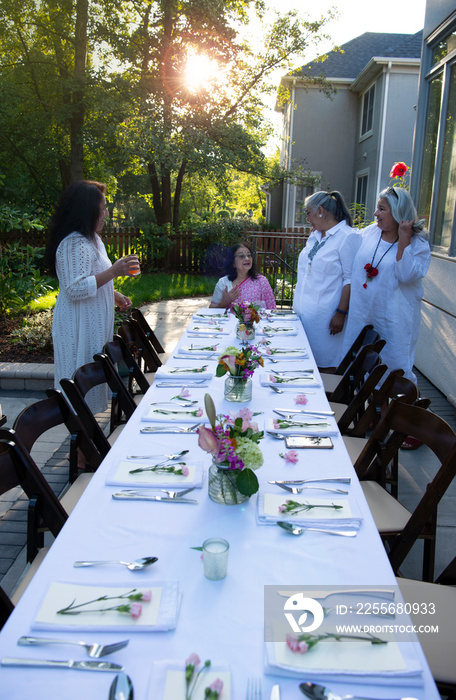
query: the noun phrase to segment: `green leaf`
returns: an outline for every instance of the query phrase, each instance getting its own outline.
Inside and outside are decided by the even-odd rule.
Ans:
[[[192,549],[197,551],[201,551],[202,553],[203,549],[202,547],[189,547]]]
[[[256,475],[253,470],[246,468],[239,472],[236,481],[236,486],[242,494],[250,497],[251,496],[258,491],[259,483]]]

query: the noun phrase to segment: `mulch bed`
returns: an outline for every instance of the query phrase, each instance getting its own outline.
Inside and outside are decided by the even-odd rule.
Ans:
[[[21,363],[25,362],[34,363],[42,363],[53,364],[53,351],[40,350],[32,351],[12,341],[11,332],[21,326],[22,319],[19,317],[4,319],[0,324],[0,362],[14,362]]]

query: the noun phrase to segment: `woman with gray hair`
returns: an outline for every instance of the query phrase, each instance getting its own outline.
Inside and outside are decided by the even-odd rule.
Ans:
[[[386,341],[386,345],[382,351],[382,361],[390,370],[403,369],[405,376],[416,383],[413,367],[420,323],[420,311],[423,288],[422,280],[427,273],[431,256],[427,236],[423,231],[423,221],[418,219],[416,210],[408,191],[402,188],[389,187],[380,193],[375,214],[377,222],[360,231],[362,242],[353,265],[350,309],[342,352],[347,351],[359,332],[366,324],[371,323]]]
[[[313,226],[305,248],[301,251],[298,262],[298,278],[294,296],[293,309],[300,317],[318,367],[329,371],[337,366],[341,357],[341,351],[344,334],[344,328],[349,306],[351,273],[353,260],[361,241],[360,237],[352,225],[351,217],[341,194],[337,191],[329,192],[319,191],[305,199],[306,218]]]

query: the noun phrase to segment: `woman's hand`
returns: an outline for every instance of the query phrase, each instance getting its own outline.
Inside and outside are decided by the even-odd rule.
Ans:
[[[130,276],[135,273],[139,272],[139,260],[137,255],[132,254],[123,257],[114,262],[111,268],[111,270],[113,277],[126,276]]]
[[[329,325],[330,335],[335,335],[339,333],[343,330],[345,320],[345,316],[343,313],[336,311],[331,320]]]
[[[236,287],[228,291],[228,287],[225,287],[225,290],[223,292],[222,299],[219,305],[224,308],[229,308],[232,303],[240,296],[240,290]]]
[[[413,228],[414,220],[402,220],[399,224],[398,230],[399,240],[405,247],[410,244],[410,241],[413,234]]]
[[[122,311],[132,306],[132,303],[130,299],[119,292],[118,291],[114,291],[114,297],[115,303],[119,308]]]

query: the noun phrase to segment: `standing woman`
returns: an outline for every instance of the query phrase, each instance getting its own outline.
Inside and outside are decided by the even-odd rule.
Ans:
[[[380,193],[375,214],[377,222],[360,231],[362,243],[354,261],[350,309],[344,343],[345,353],[364,325],[371,322],[376,330],[387,342],[382,352],[382,360],[391,370],[402,369],[407,377],[416,383],[413,367],[420,323],[420,311],[423,288],[422,280],[426,274],[430,263],[430,248],[423,231],[423,222],[418,220],[416,210],[407,189],[390,187]]]
[[[342,196],[338,191],[330,192],[318,191],[305,200],[307,219],[313,227],[305,247],[300,254],[298,262],[298,277],[294,296],[293,309],[300,317],[318,367],[330,371],[337,366],[342,356],[342,345],[346,321],[350,300],[350,285],[353,260],[361,241],[357,231],[352,228],[352,219]]]
[[[95,353],[102,352],[104,344],[112,339],[114,323],[114,304],[122,310],[131,306],[131,300],[113,289],[113,281],[115,277],[128,275],[139,269],[137,255],[128,255],[118,260],[112,265],[99,235],[107,215],[105,194],[106,186],[101,183],[83,180],[72,183],[62,194],[50,227],[50,236],[46,251],[48,267],[59,278],[59,293],[54,311],[52,332],[54,349],[54,386],[59,389],[61,378],[72,378],[76,369],[92,360]],[[108,402],[107,387],[101,386],[90,390],[87,396],[88,404],[94,413],[105,410]]]

